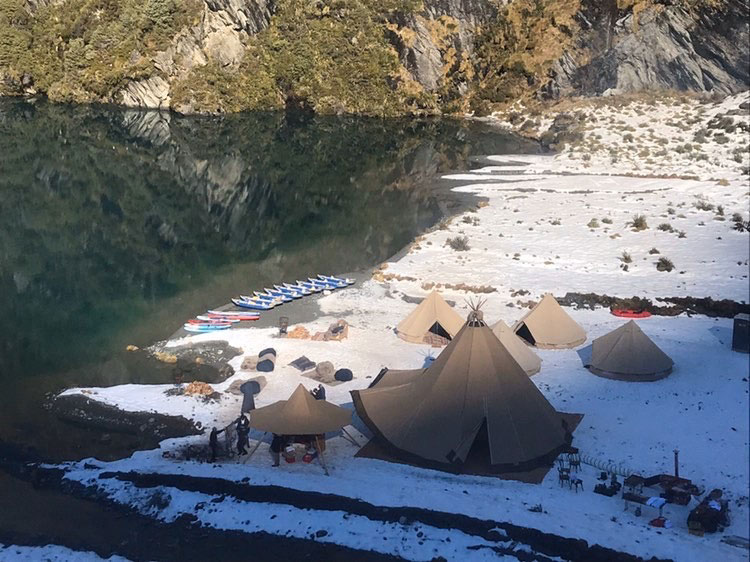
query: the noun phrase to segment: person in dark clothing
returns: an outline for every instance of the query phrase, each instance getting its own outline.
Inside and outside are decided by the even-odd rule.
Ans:
[[[210,433],[209,440],[209,445],[211,452],[211,457],[210,462],[214,462],[216,461],[218,445],[218,435],[224,432],[226,429],[217,430],[217,428],[213,427]]]
[[[313,389],[311,392],[313,396],[316,400],[325,400],[326,396],[325,389],[322,384],[319,384],[317,388]]]
[[[237,446],[238,454],[241,455],[247,454],[246,446],[249,446],[249,431],[250,431],[248,418],[243,414],[236,420],[237,442]]]
[[[286,443],[286,439],[282,436],[273,433],[273,436],[270,447],[270,450],[273,462],[272,466],[278,467],[280,463],[280,454],[284,447]]]

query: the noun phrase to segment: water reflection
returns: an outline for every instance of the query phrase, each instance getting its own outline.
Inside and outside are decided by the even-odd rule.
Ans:
[[[278,114],[237,115],[221,118],[190,118],[101,107],[73,107],[2,100],[0,112],[0,376],[25,377],[35,373],[66,370],[107,357],[126,342],[140,343],[169,335],[194,310],[226,302],[232,294],[284,278],[292,279],[319,271],[352,271],[384,260],[442,214],[446,196],[427,181],[442,171],[464,167],[469,154],[527,151],[535,147],[475,123],[440,120],[387,121],[362,118],[314,118],[299,122]]]

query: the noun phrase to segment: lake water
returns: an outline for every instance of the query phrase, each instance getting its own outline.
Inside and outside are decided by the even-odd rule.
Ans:
[[[318,273],[341,273],[364,269],[388,258],[451,209],[452,197],[435,182],[440,173],[469,167],[469,156],[537,151],[536,145],[475,122],[448,120],[384,120],[344,117],[291,117],[280,114],[243,114],[219,118],[189,117],[105,107],[76,107],[8,100],[0,101],[0,383],[0,440],[38,444],[44,394],[71,385],[120,384],[133,378],[100,366],[129,344],[144,345],[170,336],[189,316],[228,302],[230,297],[280,281],[290,281]]]

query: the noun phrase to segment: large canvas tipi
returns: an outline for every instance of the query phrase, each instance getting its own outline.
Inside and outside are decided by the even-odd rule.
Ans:
[[[567,444],[567,433],[561,417],[537,388],[523,369],[482,320],[480,312],[473,312],[467,323],[434,362],[418,376],[407,377],[407,383],[392,385],[386,384],[351,392],[357,413],[374,434],[379,444],[403,461],[458,472],[470,456],[474,461],[478,450],[489,469],[496,472],[527,470],[540,464],[548,464]]]
[[[590,363],[587,367],[590,371],[603,377],[629,381],[654,381],[665,377],[671,373],[673,366],[673,362],[640,328],[632,319],[622,326],[595,340],[592,345],[592,353]]]
[[[449,340],[455,336],[463,325],[463,320],[443,298],[437,292],[433,291],[397,326],[396,331],[399,337],[413,343],[423,343],[431,333]]]
[[[513,331],[530,344],[540,348],[562,349],[575,347],[585,342],[586,334],[582,327],[573,320],[562,308],[552,295],[548,294],[543,297],[541,301],[514,326]]]
[[[541,368],[541,360],[525,343],[523,339],[519,338],[501,319],[492,328],[493,333],[495,334],[503,345],[529,376],[533,375],[539,372]]]

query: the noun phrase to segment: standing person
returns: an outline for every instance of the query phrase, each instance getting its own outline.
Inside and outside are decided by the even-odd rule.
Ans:
[[[246,446],[249,446],[249,442],[248,438],[250,429],[249,426],[249,421],[243,413],[236,421],[237,441],[237,446],[238,454],[241,455],[247,454]]]
[[[218,444],[218,435],[224,432],[226,428],[219,430],[215,427],[213,427],[210,433],[209,441],[209,445],[211,452],[211,457],[210,462],[215,462],[216,460]]]
[[[280,454],[285,444],[285,439],[281,436],[273,433],[273,436],[270,447],[270,450],[273,462],[272,466],[277,468],[280,464]]]

